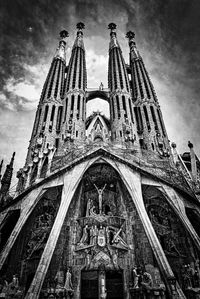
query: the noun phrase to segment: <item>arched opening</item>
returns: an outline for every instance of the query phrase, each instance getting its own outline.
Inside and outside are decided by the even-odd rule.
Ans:
[[[94,99],[87,101],[86,106],[86,118],[94,112],[100,112],[108,118],[110,118],[110,109],[109,104],[106,100],[99,98],[94,98]]]
[[[8,212],[8,213],[6,217],[0,227],[0,251],[2,250],[11,234],[20,216],[20,210],[15,210]]]

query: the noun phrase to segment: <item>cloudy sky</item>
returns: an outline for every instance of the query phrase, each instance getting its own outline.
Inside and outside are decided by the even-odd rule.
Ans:
[[[69,59],[72,45],[76,35],[76,23],[80,21],[85,23],[84,39],[87,56],[88,87],[98,87],[101,81],[107,88],[107,75],[109,32],[106,26],[111,22],[116,23],[118,37],[126,62],[128,62],[128,45],[124,34],[129,30],[133,30],[136,35],[137,45],[153,83],[159,100],[170,140],[176,142],[180,153],[188,150],[187,145],[188,140],[194,143],[196,152],[200,156],[200,141],[199,137],[200,121],[200,21],[200,0],[85,0],[0,0],[0,127],[0,159],[4,159],[6,165],[10,159],[12,152],[16,150],[15,171],[24,165],[28,145],[31,133],[35,113],[42,87],[58,42],[58,35],[61,29],[66,29],[70,35],[67,41],[67,59]]]

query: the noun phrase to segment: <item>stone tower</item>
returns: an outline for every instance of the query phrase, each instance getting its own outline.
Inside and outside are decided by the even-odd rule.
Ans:
[[[200,227],[200,211],[199,194],[200,162],[194,151],[193,143],[189,142],[189,152],[180,155],[177,151],[175,142],[170,146],[159,103],[147,70],[136,46],[134,33],[130,31],[126,34],[130,48],[130,63],[126,64],[117,40],[116,25],[112,23],[108,25],[110,32],[108,79],[108,89],[101,84],[98,88],[87,88],[85,50],[83,42],[84,23],[77,23],[77,35],[72,50],[71,57],[65,57],[67,31],[63,30],[60,34],[61,38],[43,88],[36,115],[25,165],[17,174],[19,180],[15,196],[8,196],[13,166],[13,157],[1,181],[0,224],[0,297],[33,299],[54,298],[96,299],[167,298],[199,298],[200,288]],[[106,117],[98,110],[86,118],[86,103],[96,98],[101,98],[109,103],[110,117]]]

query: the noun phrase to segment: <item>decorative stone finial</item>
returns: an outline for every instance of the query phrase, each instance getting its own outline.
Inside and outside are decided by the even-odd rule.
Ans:
[[[135,33],[132,31],[128,31],[126,34],[126,39],[127,37],[129,41],[129,45],[132,59],[133,58],[139,58],[140,56],[138,51],[136,47],[135,38]]]
[[[84,29],[85,27],[84,23],[80,22],[78,24],[77,22],[76,28],[80,30]]]
[[[171,145],[174,150],[176,147],[176,143],[172,142]]]
[[[193,144],[189,141],[188,142],[188,146],[190,149],[193,148]]]
[[[63,39],[69,36],[69,34],[66,30],[62,30],[61,32],[60,30],[60,35],[61,39]]]
[[[130,39],[129,40],[129,41],[135,38],[135,33],[132,31],[128,31],[126,34],[126,38]]]
[[[115,23],[111,23],[108,25],[108,29],[113,30],[115,30],[117,26]]]

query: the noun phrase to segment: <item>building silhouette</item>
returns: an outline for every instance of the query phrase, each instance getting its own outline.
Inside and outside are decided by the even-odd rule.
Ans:
[[[194,151],[192,143],[188,142],[189,152],[181,155],[177,153],[176,144],[170,145],[158,100],[151,80],[135,42],[135,34],[130,30],[126,35],[130,49],[130,62],[126,64],[117,38],[116,27],[114,23],[109,24],[110,36],[108,70],[108,88],[101,83],[99,88],[87,88],[87,67],[83,37],[84,23],[77,23],[77,34],[70,57],[66,58],[66,40],[69,32],[63,30],[60,34],[60,41],[48,73],[37,109],[30,142],[24,167],[17,172],[18,184],[14,197],[10,192],[10,188],[14,159],[14,154],[1,179],[0,202],[0,298],[79,298],[83,299],[90,298],[199,298],[200,286],[199,252],[200,246],[200,195],[199,182],[200,162]],[[109,103],[110,117],[106,117],[98,109],[86,119],[86,103],[96,98],[101,98]],[[1,173],[3,161],[0,166]]]

